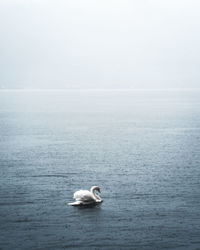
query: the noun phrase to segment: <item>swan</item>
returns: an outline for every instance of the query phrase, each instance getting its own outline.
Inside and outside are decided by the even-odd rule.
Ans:
[[[68,205],[74,206],[87,205],[93,205],[99,203],[101,203],[103,200],[94,192],[96,191],[100,193],[101,193],[100,188],[97,186],[92,186],[90,190],[91,191],[85,190],[80,190],[75,192],[73,197],[75,200],[76,201],[72,203],[68,203]]]

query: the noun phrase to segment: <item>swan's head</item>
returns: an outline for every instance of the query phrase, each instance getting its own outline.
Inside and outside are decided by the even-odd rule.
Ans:
[[[96,191],[100,193],[101,193],[100,188],[97,186],[92,186],[91,188],[91,192]]]

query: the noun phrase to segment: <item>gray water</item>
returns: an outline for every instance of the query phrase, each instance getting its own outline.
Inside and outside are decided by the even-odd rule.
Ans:
[[[145,91],[132,91],[0,91],[0,230],[0,249],[63,249],[67,248],[82,249],[200,249],[200,91]],[[73,201],[73,193],[80,189],[88,189],[93,185],[98,185],[102,190],[101,196],[104,201],[101,205],[91,208],[79,208],[68,206],[67,203]]]

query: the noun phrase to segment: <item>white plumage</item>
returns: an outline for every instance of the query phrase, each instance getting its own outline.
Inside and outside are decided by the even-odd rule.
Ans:
[[[103,202],[102,201],[102,199],[94,192],[97,191],[100,193],[100,188],[98,186],[94,186],[89,190],[91,191],[85,190],[80,190],[75,192],[73,197],[75,200],[76,201],[72,203],[68,203],[68,205],[76,206],[81,205],[89,205],[99,203]]]

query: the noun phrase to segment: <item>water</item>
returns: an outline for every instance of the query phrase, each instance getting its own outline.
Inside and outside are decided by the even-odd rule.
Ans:
[[[67,248],[82,249],[200,249],[200,100],[200,91],[139,91],[0,91],[0,195],[0,249],[63,249]],[[73,200],[72,196],[75,191],[81,189],[88,189],[93,185],[99,185],[102,191],[103,205],[91,208],[77,208],[66,205]]]

